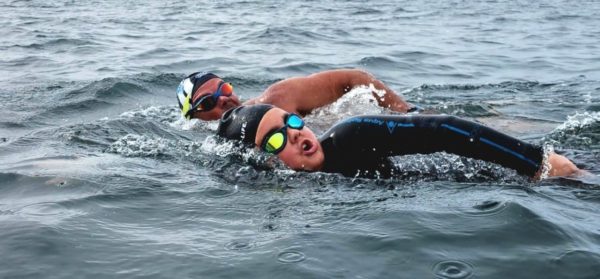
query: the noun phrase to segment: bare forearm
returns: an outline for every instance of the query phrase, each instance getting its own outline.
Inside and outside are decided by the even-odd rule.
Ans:
[[[316,108],[333,103],[349,91],[358,86],[370,86],[372,89],[372,93],[379,106],[400,112],[407,112],[412,106],[383,83],[365,71],[353,69],[341,69],[321,72],[304,77],[289,78],[278,82],[268,87],[254,102],[249,101],[245,104],[258,103],[267,103],[272,104],[290,112],[299,112],[303,114],[308,113]]]

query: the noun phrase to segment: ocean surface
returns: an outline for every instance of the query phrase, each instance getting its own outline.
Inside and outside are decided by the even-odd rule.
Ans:
[[[395,1],[253,0],[221,1],[40,1],[0,1],[0,249],[0,278],[600,278],[600,180],[594,174],[600,174],[600,1]],[[265,168],[263,154],[239,151],[214,139],[215,122],[186,121],[180,117],[174,92],[181,78],[194,71],[212,71],[234,84],[235,91],[245,100],[258,96],[269,85],[284,78],[340,68],[360,68],[372,73],[408,100],[433,111],[477,120],[524,140],[550,146],[593,174],[582,178],[554,178],[535,183],[495,165],[444,154],[393,158],[404,171],[391,179],[346,178],[335,174],[294,172],[276,163],[274,169]],[[319,132],[346,116],[367,113],[387,113],[370,100],[364,89],[357,88],[335,103],[308,116],[307,124]]]

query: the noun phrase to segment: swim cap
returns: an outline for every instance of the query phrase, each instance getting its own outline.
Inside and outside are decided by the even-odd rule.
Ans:
[[[224,113],[220,120],[216,134],[226,139],[239,140],[246,144],[254,145],[257,131],[259,124],[263,117],[270,109],[274,108],[274,106],[266,104],[257,104],[259,105],[242,106],[230,109]]]
[[[199,87],[209,80],[215,78],[219,78],[216,74],[208,73],[197,72],[191,74],[187,77],[181,81],[177,89],[177,95],[178,103],[182,113],[182,115],[187,116],[189,111],[192,107],[193,95]]]

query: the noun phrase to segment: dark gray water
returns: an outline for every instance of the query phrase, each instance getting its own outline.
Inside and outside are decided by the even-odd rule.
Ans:
[[[272,83],[283,78],[336,68],[357,67],[369,71],[413,102],[441,112],[476,119],[527,141],[550,144],[592,173],[600,173],[600,1],[296,1],[5,1],[0,4],[0,278],[531,278],[600,278],[600,181],[593,177],[578,180],[550,179],[536,184],[491,164],[442,155],[395,158],[405,172],[389,180],[352,179],[324,173],[296,173],[281,167],[263,171],[260,155],[238,152],[226,144],[216,144],[212,136],[217,124],[182,121],[175,103],[175,87],[187,73],[208,69],[234,83],[235,90],[245,99],[256,96]],[[344,116],[367,112],[383,113],[358,91],[306,118],[309,124],[320,131]]]

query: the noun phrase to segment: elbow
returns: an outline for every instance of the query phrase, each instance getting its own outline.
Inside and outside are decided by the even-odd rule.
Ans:
[[[368,83],[373,81],[377,79],[370,73],[364,70],[360,69],[353,69],[353,75],[357,78],[355,79],[360,80],[364,83]]]

